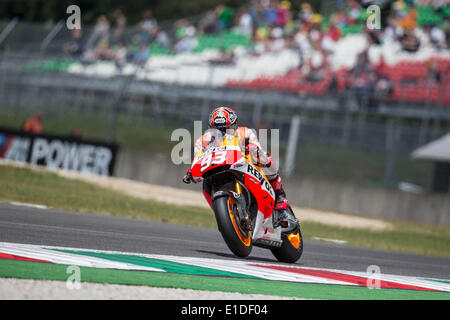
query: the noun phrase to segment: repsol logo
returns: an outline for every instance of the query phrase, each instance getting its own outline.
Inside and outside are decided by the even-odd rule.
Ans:
[[[270,184],[269,183],[261,173],[256,168],[249,164],[248,164],[247,168],[247,172],[257,179],[263,188],[263,189],[267,191],[273,196],[274,196],[273,190]]]

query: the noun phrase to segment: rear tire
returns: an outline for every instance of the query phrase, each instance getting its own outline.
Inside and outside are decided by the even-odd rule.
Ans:
[[[298,226],[294,231],[287,234],[282,234],[282,243],[281,247],[273,248],[271,250],[272,254],[276,257],[278,261],[288,263],[294,263],[299,260],[302,254],[303,250],[303,239],[300,228],[299,223]]]
[[[230,250],[238,257],[247,257],[250,253],[252,249],[251,236],[250,232],[242,230],[240,226],[238,214],[236,209],[233,210],[233,202],[235,203],[234,199],[230,196],[226,197],[221,197],[215,200],[213,204],[213,208],[218,226],[224,240]]]

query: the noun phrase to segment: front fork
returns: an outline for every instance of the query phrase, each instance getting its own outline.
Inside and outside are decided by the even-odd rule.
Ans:
[[[223,196],[232,197],[236,204],[237,211],[241,227],[246,231],[252,231],[251,224],[251,220],[248,211],[246,202],[245,197],[242,191],[242,187],[236,179],[234,187],[235,190],[230,190],[229,192],[225,191],[220,191],[214,192],[212,199],[212,203],[216,199]]]
[[[252,230],[251,226],[251,222],[247,208],[246,202],[244,196],[242,192],[242,188],[239,182],[236,179],[235,184],[235,192],[232,192],[232,193],[237,205],[238,215],[239,213],[240,223],[242,228],[247,231],[251,231]]]
[[[235,190],[237,194],[242,194],[242,189],[240,184],[236,179],[235,184]]]

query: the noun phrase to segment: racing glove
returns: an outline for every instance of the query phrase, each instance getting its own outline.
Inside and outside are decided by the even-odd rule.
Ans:
[[[182,180],[184,183],[189,184],[192,182],[193,182],[192,173],[192,172],[191,168],[189,168],[186,173]]]
[[[250,143],[245,146],[245,154],[250,154],[251,160],[254,164],[261,165],[265,167],[270,167],[271,165],[271,157],[263,150],[256,145],[251,143]]]

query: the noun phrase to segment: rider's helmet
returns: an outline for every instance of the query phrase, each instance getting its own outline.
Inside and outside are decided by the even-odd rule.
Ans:
[[[234,110],[228,107],[219,107],[214,109],[211,113],[209,117],[209,128],[217,129],[223,132],[229,129],[237,129],[238,119],[237,115]]]

